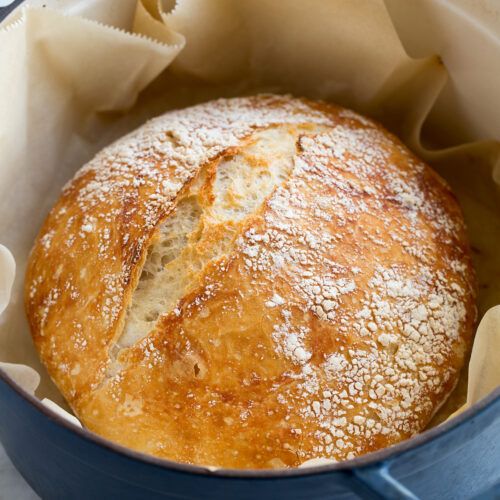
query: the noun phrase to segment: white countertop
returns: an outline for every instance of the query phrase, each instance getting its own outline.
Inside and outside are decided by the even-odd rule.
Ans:
[[[0,500],[40,500],[39,496],[34,492],[17,471],[6,454],[4,449],[0,443]]]

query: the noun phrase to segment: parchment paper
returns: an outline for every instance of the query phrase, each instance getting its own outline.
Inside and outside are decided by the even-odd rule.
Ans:
[[[60,413],[66,405],[37,358],[24,315],[22,292],[26,261],[36,233],[64,183],[105,144],[164,111],[221,96],[245,95],[262,91],[283,92],[334,101],[381,120],[450,182],[462,204],[471,239],[480,286],[479,305],[480,321],[468,367],[455,392],[436,417],[435,424],[447,418],[462,405],[472,405],[500,384],[500,254],[500,146],[492,140],[461,145],[465,141],[498,138],[491,114],[492,99],[500,99],[500,68],[495,69],[499,85],[475,93],[473,80],[449,80],[442,60],[433,54],[450,55],[450,70],[461,69],[436,20],[443,19],[442,2],[408,0],[406,11],[397,0],[240,0],[184,0],[165,2],[153,0],[31,0],[26,8],[16,10],[0,27],[0,243],[0,324],[0,365],[16,381]],[[496,65],[500,59],[500,40],[488,39],[488,56],[496,53]],[[433,18],[434,31],[424,23]],[[451,24],[460,27],[459,15]],[[421,59],[409,58],[405,49]],[[500,20],[495,32],[500,34]]]

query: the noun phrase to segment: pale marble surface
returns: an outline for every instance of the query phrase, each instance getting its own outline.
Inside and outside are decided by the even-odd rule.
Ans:
[[[30,487],[24,480],[14,467],[4,450],[4,449],[0,443],[0,500],[40,500]]]

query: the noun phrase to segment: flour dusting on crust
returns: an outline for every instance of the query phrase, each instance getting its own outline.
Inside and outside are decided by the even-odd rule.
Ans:
[[[159,117],[100,152],[67,186],[41,231],[30,261],[26,285],[26,302],[34,340],[54,380],[87,427],[122,444],[173,460],[230,467],[255,468],[296,466],[317,456],[343,461],[400,441],[422,430],[454,386],[470,344],[475,317],[475,281],[461,212],[451,191],[437,175],[377,124],[352,112],[330,105],[276,95],[215,101]]]

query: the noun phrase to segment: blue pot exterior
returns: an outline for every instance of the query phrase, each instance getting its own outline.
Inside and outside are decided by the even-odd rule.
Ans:
[[[0,370],[0,438],[14,464],[34,490],[45,500],[68,499],[81,500],[208,499],[266,500],[284,498],[288,500],[311,499],[432,499],[500,499],[500,389],[450,424],[445,424],[400,445],[348,463],[306,470],[273,472],[207,471],[203,469],[159,460],[126,450],[86,431],[77,430],[53,414],[11,382]],[[0,21],[23,1],[17,0],[7,8],[0,8]]]
[[[77,429],[51,413],[0,374],[0,438],[14,464],[32,487],[44,500],[61,499],[183,499],[266,499],[286,498],[292,500],[333,498],[337,499],[382,498],[466,499],[490,492],[500,483],[500,391],[478,405],[474,415],[459,417],[458,424],[435,429],[393,448],[347,463],[307,470],[274,472],[208,471],[200,468],[167,462],[126,450],[86,431]]]
[[[125,500],[140,499],[177,499],[181,498],[212,499],[232,498],[245,499],[265,499],[283,495],[293,499],[328,498],[344,498],[340,495],[350,491],[351,474],[343,472],[325,475],[318,481],[318,476],[266,479],[220,477],[214,474],[199,474],[183,471],[181,466],[169,468],[133,458],[111,448],[102,446],[48,417],[0,379],[0,438],[14,464],[32,487],[44,499],[115,499]]]

